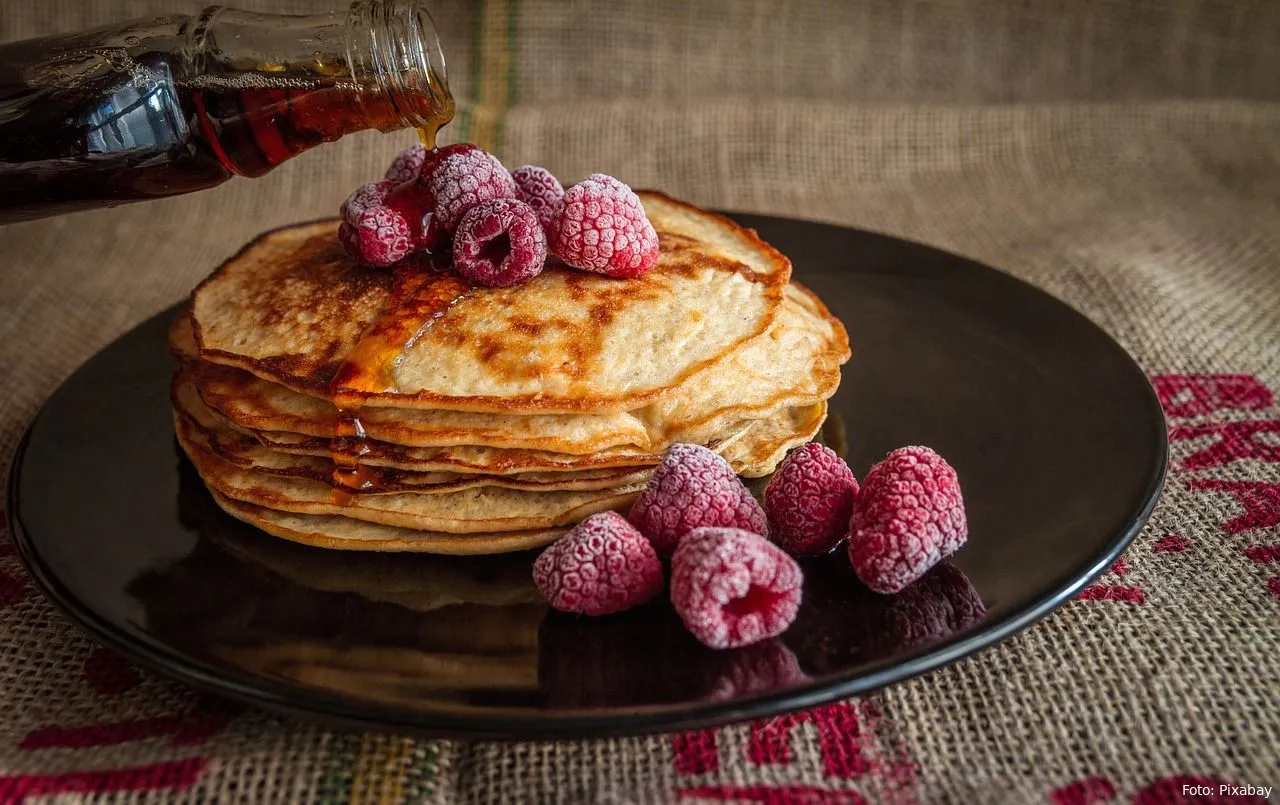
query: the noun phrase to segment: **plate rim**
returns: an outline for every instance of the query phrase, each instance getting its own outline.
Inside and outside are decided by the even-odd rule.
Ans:
[[[1105,572],[1143,530],[1161,497],[1168,473],[1169,446],[1163,409],[1147,374],[1129,352],[1099,325],[1063,300],[1007,272],[948,250],[888,234],[822,222],[747,213],[727,213],[744,226],[765,220],[829,227],[938,252],[978,270],[996,273],[1060,307],[1102,338],[1143,382],[1151,425],[1159,430],[1157,467],[1147,480],[1139,510],[1083,572],[1076,572],[1023,607],[955,639],[944,640],[894,659],[879,662],[851,677],[832,673],[793,687],[728,700],[605,709],[583,709],[565,715],[552,710],[530,711],[495,707],[458,713],[446,708],[412,710],[374,701],[359,701],[330,692],[222,668],[120,629],[78,600],[41,560],[39,549],[21,521],[19,499],[25,457],[33,431],[47,416],[50,404],[72,377],[122,340],[159,320],[173,317],[184,305],[183,300],[149,317],[103,346],[64,378],[44,402],[26,428],[13,454],[6,485],[5,512],[16,554],[39,591],[79,629],[126,658],[162,676],[257,708],[330,725],[392,731],[446,739],[495,740],[530,740],[623,737],[712,727],[809,708],[879,690],[952,664],[1001,643],[1057,610]]]

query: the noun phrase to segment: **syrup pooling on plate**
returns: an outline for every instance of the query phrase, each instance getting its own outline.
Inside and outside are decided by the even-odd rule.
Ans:
[[[328,453],[335,464],[333,475],[336,502],[349,506],[352,501],[349,489],[356,492],[374,488],[379,480],[379,471],[363,463],[360,459],[370,451],[365,430],[359,418],[364,393],[392,393],[395,389],[394,371],[405,351],[448,310],[471,291],[471,285],[425,256],[400,263],[394,270],[393,289],[388,304],[366,330],[334,375],[329,385],[329,398],[340,411]]]

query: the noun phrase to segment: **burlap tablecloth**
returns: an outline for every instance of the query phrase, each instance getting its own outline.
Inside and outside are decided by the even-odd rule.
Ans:
[[[444,742],[339,732],[229,707],[130,666],[77,632],[32,589],[4,539],[0,562],[0,801],[47,795],[58,801],[553,802],[956,802],[1151,803],[1179,800],[1185,784],[1280,785],[1280,105],[1280,4],[1272,0],[1014,1],[916,0],[845,3],[681,2],[486,2],[436,4],[462,113],[449,139],[473,139],[515,164],[533,160],[570,179],[598,169],[708,205],[839,222],[920,240],[997,266],[1066,300],[1111,332],[1155,379],[1171,423],[1172,471],[1160,506],[1123,561],[1075,602],[995,649],[881,693],[792,717],[689,734],[607,741],[515,744]],[[72,369],[120,333],[184,295],[213,266],[259,229],[333,212],[351,187],[376,175],[411,135],[360,135],[300,157],[266,177],[175,200],[0,229],[0,451],[6,459],[38,405]],[[0,6],[0,38],[11,39],[200,5],[182,0],[51,1]],[[302,11],[323,3],[244,1],[263,10]]]

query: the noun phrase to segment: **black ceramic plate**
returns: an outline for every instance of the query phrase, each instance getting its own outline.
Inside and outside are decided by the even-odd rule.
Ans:
[[[816,290],[850,331],[854,353],[823,433],[861,475],[889,449],[914,442],[933,446],[957,467],[967,502],[971,541],[956,557],[899,596],[878,596],[860,587],[838,555],[809,563],[802,612],[788,632],[770,643],[726,653],[706,650],[686,635],[664,601],[609,618],[581,619],[549,612],[530,594],[529,555],[469,559],[325,552],[270,538],[223,515],[175,449],[168,403],[167,311],[118,340],[74,374],[46,404],[22,443],[10,479],[8,512],[21,555],[40,587],[83,628],[124,654],[175,678],[255,705],[364,726],[473,737],[587,736],[685,728],[776,713],[871,690],[938,667],[1000,641],[1061,605],[1107,567],[1136,534],[1158,497],[1165,466],[1167,437],[1159,405],[1140,369],[1106,334],[1066,306],[1005,274],[943,252],[891,238],[813,223],[740,216],[795,261],[795,276]]]

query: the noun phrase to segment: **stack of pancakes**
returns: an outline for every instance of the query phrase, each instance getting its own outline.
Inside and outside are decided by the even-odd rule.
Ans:
[[[846,331],[809,290],[790,282],[790,262],[748,229],[657,193],[639,193],[661,242],[661,259],[652,273],[622,281],[552,265],[528,283],[502,289],[472,287],[423,255],[386,270],[359,266],[336,241],[337,220],[299,225],[268,233],[250,244],[199,286],[169,337],[178,361],[172,392],[178,441],[221,507],[234,516],[279,537],[330,548],[472,554],[512,551],[545,544],[591,513],[630,506],[670,443],[698,443],[720,452],[742,476],[756,477],[770,473],[789,449],[810,439],[820,428],[849,352]]]

